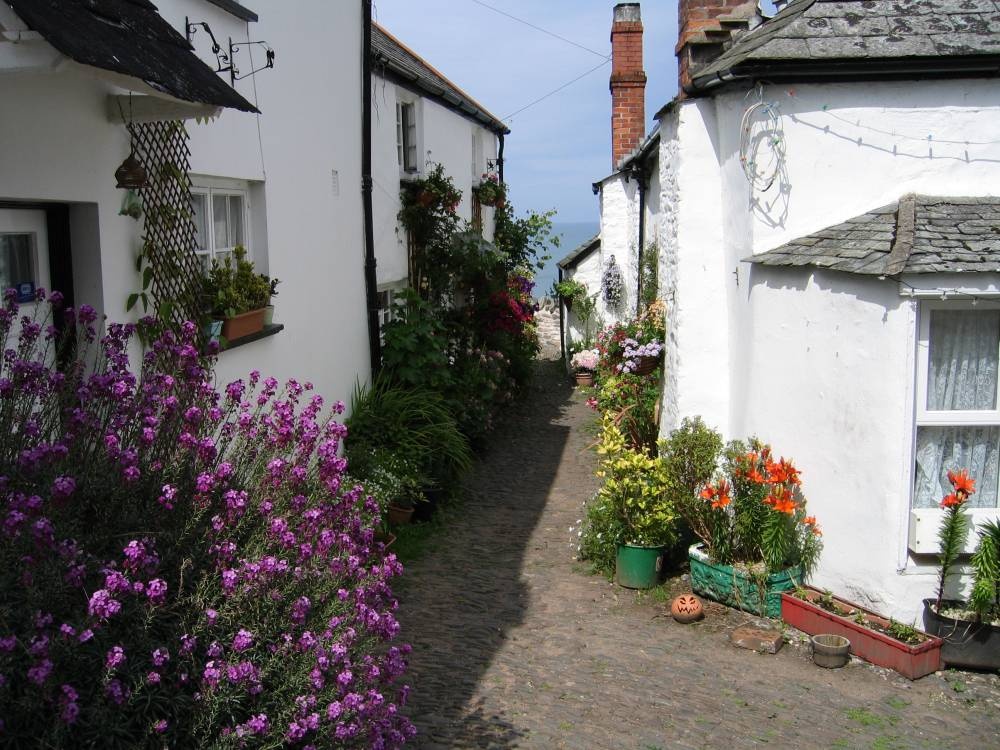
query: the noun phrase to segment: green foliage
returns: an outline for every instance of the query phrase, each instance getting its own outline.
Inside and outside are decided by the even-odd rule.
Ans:
[[[627,536],[627,530],[611,499],[605,496],[599,495],[588,504],[585,523],[580,540],[580,558],[588,561],[594,571],[611,577],[615,571],[617,544]]]
[[[583,328],[583,341],[581,342],[582,348],[589,349],[594,347],[594,340],[593,327],[595,322],[595,315],[597,307],[597,302],[598,294],[588,295],[585,294],[574,302],[574,306],[573,313]]]
[[[939,572],[937,596],[937,610],[940,611],[946,584],[954,566],[962,550],[968,529],[968,519],[964,512],[962,503],[948,506],[944,510],[945,514],[938,532],[938,538],[940,546],[939,561]]]
[[[449,330],[444,320],[442,311],[434,304],[421,298],[415,291],[407,289],[402,294],[402,301],[395,307],[395,318],[384,326],[383,370],[390,379],[398,383],[412,388],[425,389],[439,393],[447,393],[453,383],[453,376],[449,369],[447,348],[449,340]]]
[[[697,494],[711,479],[716,469],[723,446],[721,435],[716,431],[706,426],[700,417],[684,419],[679,427],[660,443],[660,451],[667,473],[667,492],[675,508],[696,535],[703,539],[711,533],[711,506]]]
[[[925,638],[912,626],[890,619],[890,623],[885,629],[885,633],[891,637],[903,643],[911,645],[921,643]]]
[[[659,429],[659,425],[656,416],[656,407],[661,391],[660,378],[623,373],[619,375],[612,375],[602,380],[597,394],[598,406],[602,414],[610,415],[620,430],[624,433],[630,446],[651,453],[655,453]]]
[[[502,268],[509,273],[521,268],[544,267],[544,263],[551,258],[547,251],[549,247],[558,247],[560,243],[559,235],[553,234],[552,221],[557,212],[553,210],[541,213],[530,211],[523,217],[516,217],[512,207],[509,203],[495,212],[495,222],[494,243],[500,255]]]
[[[564,300],[571,305],[576,304],[579,300],[584,299],[587,295],[587,287],[582,283],[573,279],[565,279],[553,283],[552,291],[554,295]]]
[[[1000,616],[1000,522],[991,520],[981,524],[978,529],[979,539],[971,561],[974,575],[974,584],[969,600],[969,605],[976,613],[978,620],[991,619]]]
[[[648,309],[658,298],[659,293],[658,280],[658,267],[659,255],[657,243],[653,242],[646,245],[643,254],[640,268],[641,286],[641,306],[643,310]]]
[[[346,422],[349,434],[344,446],[353,472],[363,480],[369,478],[380,452],[389,452],[403,461],[414,463],[423,478],[445,483],[471,467],[472,454],[447,405],[439,394],[431,391],[398,384],[384,371],[369,386],[357,385],[351,400],[351,416]]]
[[[410,284],[428,299],[437,300],[446,295],[455,266],[453,259],[453,241],[461,223],[456,211],[462,196],[452,179],[445,174],[443,166],[437,163],[424,178],[406,181],[402,184],[401,199],[402,206],[397,218],[410,234],[411,244]]]
[[[625,543],[646,546],[670,545],[677,540],[676,514],[666,494],[666,474],[662,459],[631,447],[611,417],[604,416],[601,441],[598,450],[603,458],[597,475],[604,481],[588,514],[588,522],[581,548],[581,555],[596,554],[595,565],[606,565],[610,544]]]
[[[227,256],[221,264],[218,260],[213,260],[212,268],[204,280],[204,291],[212,316],[219,318],[231,318],[241,314],[267,307],[271,294],[272,282],[266,275],[256,273],[253,262],[246,259],[246,249],[238,245],[233,252],[231,257]]]
[[[412,507],[413,503],[423,499],[421,488],[423,479],[418,465],[415,461],[405,458],[401,453],[380,449],[372,450],[360,463],[364,475],[361,481],[367,493],[376,499],[383,514],[388,506],[392,504],[402,507]]]

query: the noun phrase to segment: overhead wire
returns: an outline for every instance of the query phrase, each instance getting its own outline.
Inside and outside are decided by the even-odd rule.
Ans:
[[[474,3],[506,17],[573,46],[607,60],[611,59],[610,55],[605,54],[569,39],[507,12],[501,9],[480,0],[470,0]]]
[[[602,62],[564,84],[533,101],[501,119],[508,121],[515,116],[538,104],[565,89],[580,80],[610,63],[610,59]]]

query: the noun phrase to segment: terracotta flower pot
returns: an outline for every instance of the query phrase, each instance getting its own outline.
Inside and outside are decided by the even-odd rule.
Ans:
[[[578,386],[590,387],[594,385],[594,374],[589,371],[579,371],[574,374],[575,379]]]
[[[414,508],[410,507],[406,508],[389,504],[387,516],[389,524],[394,526],[410,524],[414,513]]]
[[[222,329],[222,335],[230,342],[263,330],[264,325],[265,307],[260,309],[243,313],[232,318],[227,318],[224,323]]]

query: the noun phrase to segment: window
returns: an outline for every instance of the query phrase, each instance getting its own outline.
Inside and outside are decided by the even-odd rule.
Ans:
[[[196,229],[196,251],[206,272],[214,259],[223,262],[237,246],[243,245],[250,255],[249,243],[247,239],[247,201],[245,192],[225,189],[197,189],[193,191],[193,217]]]
[[[412,102],[397,101],[396,112],[397,157],[400,168],[405,172],[409,173],[418,172],[417,149],[416,105]]]
[[[475,230],[482,234],[483,228],[483,224],[482,203],[477,193],[473,191],[471,194],[471,203],[472,225]]]
[[[942,304],[926,303],[922,309],[917,364],[916,433],[910,547],[919,552],[937,552],[936,537],[939,504],[942,497],[952,491],[946,475],[949,470],[967,469],[976,481],[976,493],[967,501],[975,522],[996,514],[998,503],[998,469],[1000,465],[1000,405],[998,401],[998,371],[1000,364],[1000,307],[981,303],[977,306],[956,303]],[[914,523],[926,518],[923,530],[914,530]]]
[[[33,301],[36,285],[35,252],[35,235],[31,233],[19,233],[0,233],[0,289],[17,288],[20,302]]]
[[[483,142],[482,133],[478,128],[474,128],[472,135],[471,152],[471,174],[474,181],[479,180],[485,169],[483,154]]]
[[[384,326],[395,318],[394,311],[394,307],[400,299],[400,293],[405,287],[405,283],[398,283],[391,286],[385,287],[377,292],[378,312],[378,320],[380,336],[384,344],[384,339],[383,332]]]

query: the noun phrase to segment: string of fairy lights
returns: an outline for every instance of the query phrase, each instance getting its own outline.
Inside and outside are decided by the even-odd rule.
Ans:
[[[744,173],[753,190],[766,191],[773,185],[781,170],[786,156],[786,146],[779,97],[765,98],[765,87],[776,88],[774,84],[760,82],[746,94],[746,100],[752,100],[744,109],[740,125],[740,163]],[[973,148],[1000,146],[1000,139],[967,139],[948,137],[941,133],[929,132],[916,133],[893,128],[887,128],[865,122],[858,118],[842,115],[828,103],[817,104],[798,95],[794,87],[781,90],[785,97],[803,105],[803,111],[792,116],[795,121],[811,124],[800,118],[804,114],[818,114],[835,122],[863,131],[914,144],[919,143],[932,148],[936,146],[951,146]],[[857,141],[861,146],[864,140],[858,136]],[[892,152],[896,153],[897,145],[892,145]],[[947,119],[954,127],[954,118]]]

